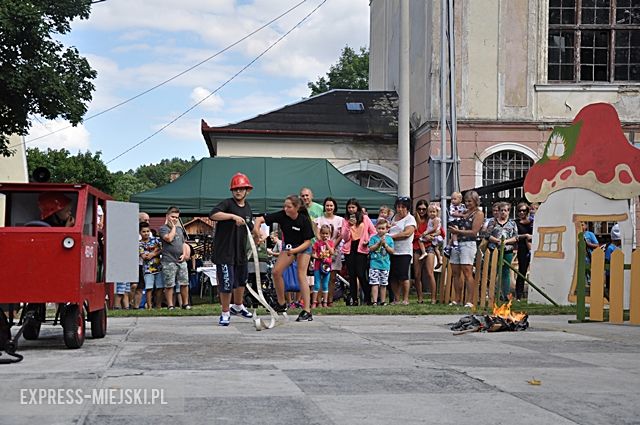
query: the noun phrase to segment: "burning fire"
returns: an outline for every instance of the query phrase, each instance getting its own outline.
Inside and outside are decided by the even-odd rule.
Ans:
[[[529,328],[528,315],[523,312],[512,312],[511,309],[512,302],[510,298],[508,302],[500,306],[495,304],[491,315],[487,314],[481,315],[472,315],[466,316],[453,324],[450,329],[454,331],[454,335],[461,335],[470,332],[476,332],[485,331],[489,332],[512,331],[521,331]]]
[[[527,314],[523,312],[512,312],[511,309],[512,301],[510,298],[508,302],[500,306],[494,304],[493,313],[494,316],[497,316],[509,321],[514,322],[520,322],[526,318]]]

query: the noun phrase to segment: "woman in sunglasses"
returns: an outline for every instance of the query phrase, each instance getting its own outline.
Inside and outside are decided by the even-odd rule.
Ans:
[[[510,293],[510,281],[511,269],[506,265],[512,262],[514,249],[518,241],[518,229],[515,221],[510,218],[511,203],[506,202],[499,202],[499,213],[489,237],[489,243],[494,245],[498,250],[504,241],[503,261],[507,263],[502,266],[500,297],[501,301],[507,301]]]
[[[458,238],[459,245],[459,249],[451,251],[450,261],[452,272],[452,284],[455,290],[455,296],[451,303],[453,305],[462,304],[464,292],[466,289],[466,296],[464,297],[467,301],[464,307],[473,307],[473,297],[474,285],[473,266],[477,252],[476,238],[484,222],[484,213],[479,209],[480,201],[479,195],[474,191],[467,191],[464,196],[464,200],[467,211],[464,218],[460,219],[460,225],[453,225],[448,228],[449,233],[456,234]]]
[[[428,256],[425,251],[428,249],[432,251],[431,243],[423,243],[424,251],[419,244],[419,238],[427,231],[428,217],[427,213],[428,207],[428,201],[421,199],[416,202],[415,212],[416,230],[413,241],[413,259],[414,285],[418,298],[418,303],[423,304],[422,277],[428,274],[427,264]]]
[[[530,218],[530,210],[529,206],[526,202],[522,202],[517,205],[517,225],[518,241],[517,248],[518,270],[521,276],[526,276],[526,275],[530,262],[531,243],[533,231],[533,222]],[[523,298],[524,290],[524,277],[518,276],[516,280],[515,290],[516,300],[519,301]]]

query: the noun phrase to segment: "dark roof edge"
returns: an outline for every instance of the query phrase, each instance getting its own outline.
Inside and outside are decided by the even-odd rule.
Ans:
[[[392,137],[397,135],[397,133],[389,133],[379,134],[361,133],[321,131],[285,130],[252,129],[221,128],[217,127],[212,127],[202,128],[203,135],[212,133],[219,134],[258,134],[289,135],[322,136],[362,137],[373,137],[378,138],[386,136]]]
[[[218,128],[228,127],[232,126],[248,121],[252,120],[261,116],[268,115],[282,110],[289,107],[314,99],[336,92],[356,92],[375,93],[394,94],[398,96],[397,92],[393,90],[372,90],[350,89],[332,89],[328,91],[308,98],[303,98],[297,101],[283,106],[273,110],[250,117],[234,123],[229,123],[224,126]],[[208,129],[213,127],[210,127],[207,125]],[[204,126],[203,129],[204,132]]]

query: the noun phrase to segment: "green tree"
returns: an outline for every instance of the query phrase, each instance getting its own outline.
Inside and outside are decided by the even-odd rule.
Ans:
[[[119,171],[113,174],[113,191],[111,194],[117,201],[129,201],[131,196],[131,195],[154,188],[156,186],[151,183],[141,181],[132,170],[125,172]]]
[[[134,175],[142,182],[145,184],[150,184],[154,187],[161,186],[169,183],[170,173],[176,172],[182,175],[192,167],[197,161],[193,156],[188,160],[178,158],[168,159],[164,159],[158,164],[143,165],[137,168]]]
[[[91,81],[97,74],[74,47],[66,47],[55,38],[70,31],[70,23],[74,18],[88,19],[92,0],[0,0],[0,155],[9,156],[11,152],[6,135],[14,133],[26,135],[32,123],[29,116],[35,114],[48,119],[62,118],[74,125],[80,123],[88,107],[94,86]]]
[[[368,49],[361,47],[359,53],[355,52],[352,48],[345,46],[341,53],[338,63],[331,66],[325,77],[321,77],[315,82],[310,82],[307,84],[311,91],[311,96],[316,95],[334,89],[360,89],[364,90],[368,89],[369,65],[369,54]]]
[[[49,149],[42,151],[37,148],[27,149],[27,163],[30,176],[36,167],[46,167],[51,173],[51,182],[58,183],[87,183],[109,194],[113,193],[113,177],[102,160],[100,150],[94,154],[88,151],[84,153],[79,152],[76,156],[71,156],[69,151],[65,149],[55,150]]]

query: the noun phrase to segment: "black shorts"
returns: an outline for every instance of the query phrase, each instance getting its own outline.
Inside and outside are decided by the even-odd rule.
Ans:
[[[224,293],[231,293],[235,289],[241,287],[245,287],[248,279],[248,265],[216,264],[216,270],[219,292]]]
[[[409,254],[405,255],[391,255],[391,264],[389,276],[389,281],[404,281],[409,279],[410,267],[412,256]]]

